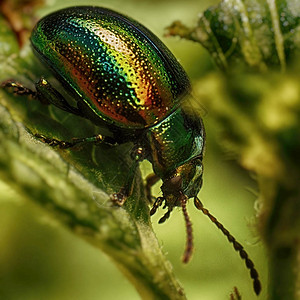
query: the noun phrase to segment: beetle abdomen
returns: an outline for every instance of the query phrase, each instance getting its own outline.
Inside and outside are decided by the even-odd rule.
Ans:
[[[39,21],[32,33],[31,41],[34,48],[44,62],[53,69],[57,76],[72,90],[103,120],[120,127],[131,128],[143,128],[156,124],[177,107],[183,96],[189,92],[190,86],[186,73],[172,54],[157,37],[140,24],[128,18],[106,9],[97,7],[72,7],[51,14]]]

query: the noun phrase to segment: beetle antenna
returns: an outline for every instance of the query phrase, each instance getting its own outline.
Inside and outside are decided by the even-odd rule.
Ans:
[[[239,252],[240,256],[245,262],[246,266],[250,271],[250,275],[253,281],[253,287],[256,294],[259,295],[259,294],[261,290],[261,284],[259,278],[259,276],[257,270],[256,270],[253,262],[249,257],[247,253],[244,249],[242,245],[238,242],[220,222],[205,208],[199,198],[195,197],[194,199],[194,203],[197,209],[201,210],[202,211],[204,215],[208,216],[213,223],[220,229],[227,238],[229,242],[233,244],[234,249],[238,252]]]
[[[186,245],[182,259],[183,263],[188,263],[192,255],[193,249],[193,241],[192,224],[189,217],[186,206],[187,201],[187,197],[184,195],[182,195],[181,200],[181,204],[183,215],[185,220],[187,237],[186,241]]]

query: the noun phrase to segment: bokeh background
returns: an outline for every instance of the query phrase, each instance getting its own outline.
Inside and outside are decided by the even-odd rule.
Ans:
[[[60,300],[77,299],[83,300],[106,299],[140,299],[134,288],[106,256],[53,221],[39,208],[24,199],[5,184],[0,181],[0,299],[11,300],[48,300],[56,299]],[[244,300],[252,299],[256,297],[252,289],[252,282],[243,262],[226,239],[209,220],[193,207],[192,202],[188,207],[194,228],[195,250],[192,261],[187,265],[180,263],[185,241],[185,231],[184,222],[180,210],[175,211],[166,223],[158,226],[157,222],[161,215],[159,211],[152,219],[154,229],[166,255],[173,265],[174,271],[184,288],[188,299],[202,299],[209,300],[228,299],[234,285],[238,288]],[[218,141],[220,135],[208,112],[203,118],[207,133],[207,144],[204,165],[205,171],[203,188],[199,196],[205,205],[244,246],[258,269],[263,285],[263,292],[257,299],[266,299],[267,271],[267,260],[262,243],[256,231],[256,222],[258,189],[253,177],[237,165],[231,158],[231,153],[224,152]],[[193,25],[197,19],[197,15],[209,6],[217,3],[217,1],[201,0],[174,1],[168,0],[136,0],[78,1],[70,0],[60,1],[50,0],[38,10],[38,15],[42,16],[54,10],[68,6],[79,5],[96,5],[110,8],[130,16],[139,21],[160,37],[180,61],[193,81],[216,69],[208,53],[198,44],[176,38],[164,38],[164,28],[175,20],[180,20],[189,25]],[[140,168],[145,176],[151,172],[151,165],[145,161]],[[159,183],[155,188],[155,194],[159,194]]]

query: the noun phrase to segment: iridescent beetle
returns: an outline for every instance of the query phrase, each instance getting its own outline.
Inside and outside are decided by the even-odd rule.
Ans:
[[[205,139],[204,127],[200,118],[187,113],[181,105],[182,101],[190,92],[190,82],[185,72],[173,55],[157,37],[138,22],[108,9],[97,7],[82,6],[84,7],[72,7],[52,13],[39,21],[32,32],[31,41],[35,54],[53,73],[58,80],[77,102],[76,107],[70,105],[63,97],[44,77],[35,84],[35,92],[12,80],[8,80],[1,85],[6,88],[12,87],[15,93],[21,95],[30,95],[43,103],[52,104],[68,112],[88,119],[99,127],[99,132],[106,132],[105,136],[101,134],[90,138],[74,139],[71,143],[39,136],[46,143],[66,149],[80,143],[87,142],[113,144],[133,142],[135,146],[132,152],[133,161],[127,181],[119,192],[112,195],[112,200],[121,206],[131,194],[134,183],[135,172],[140,161],[147,159],[152,163],[154,174],[147,178],[147,195],[151,198],[150,187],[160,179],[162,180],[162,197],[157,198],[150,212],[152,216],[163,203],[168,210],[158,222],[162,223],[168,218],[174,207],[181,206],[186,225],[187,240],[182,262],[187,263],[191,257],[193,247],[192,226],[187,212],[186,203],[189,198],[194,198],[195,207],[202,211],[225,235],[244,260],[253,280],[255,293],[259,295],[261,287],[257,272],[252,262],[243,248],[227,230],[204,208],[197,195],[202,185],[202,162]]]

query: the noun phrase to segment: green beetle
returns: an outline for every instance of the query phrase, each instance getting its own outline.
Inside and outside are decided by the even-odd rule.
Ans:
[[[151,201],[150,187],[160,179],[164,182],[161,187],[162,196],[157,198],[150,212],[152,216],[163,203],[167,210],[159,222],[164,222],[169,216],[174,207],[182,207],[187,231],[187,241],[183,259],[186,264],[191,257],[193,246],[192,227],[186,208],[187,199],[193,198],[196,207],[209,217],[225,235],[244,260],[253,280],[255,293],[259,294],[261,287],[257,272],[252,262],[243,248],[225,228],[204,208],[197,195],[201,188],[203,169],[202,163],[205,141],[204,127],[201,119],[186,112],[181,104],[185,97],[190,94],[190,82],[185,72],[174,56],[156,36],[139,23],[125,16],[108,9],[97,7],[84,6],[67,8],[53,13],[40,20],[33,30],[31,37],[32,46],[37,57],[50,69],[61,84],[76,100],[77,106],[71,106],[63,97],[44,77],[35,84],[35,92],[12,80],[5,81],[1,86],[13,88],[16,94],[30,95],[45,103],[54,105],[68,112],[88,119],[99,127],[100,134],[90,138],[77,139],[72,142],[64,142],[40,136],[43,141],[51,145],[63,148],[73,147],[77,143],[88,142],[114,144],[134,142],[132,153],[133,163],[127,181],[119,192],[112,195],[112,200],[121,206],[131,194],[136,170],[140,161],[147,159],[153,165],[154,175],[148,177],[147,189],[149,200]]]

